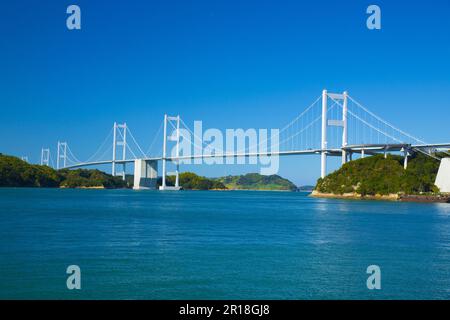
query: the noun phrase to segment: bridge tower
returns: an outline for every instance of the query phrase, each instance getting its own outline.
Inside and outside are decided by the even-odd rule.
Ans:
[[[322,151],[321,152],[321,178],[324,178],[326,174],[326,167],[327,161],[326,163],[327,154],[325,150],[327,149],[327,100],[328,102],[327,90],[323,90],[322,95],[322,128],[321,147]]]
[[[167,142],[170,141],[175,143],[175,154],[172,155],[175,157],[179,157],[180,147],[179,149],[180,137],[180,116],[169,116],[165,113],[164,118],[163,148],[162,165],[162,185],[160,186],[160,190],[180,190],[179,181],[179,163],[178,159],[175,163],[176,165],[176,172],[167,172]],[[168,187],[166,184],[166,175],[175,175],[175,187]],[[168,125],[170,125],[174,129],[169,136],[168,134]]]
[[[113,135],[113,145],[112,168],[112,175],[115,176],[116,174],[116,160],[126,160],[127,136],[127,124],[125,123],[121,124],[117,124],[117,122],[114,122]],[[117,146],[120,146],[122,149],[122,155],[121,159],[117,159]],[[122,179],[125,180],[126,170],[126,164],[124,161],[123,166]]]
[[[342,139],[342,164],[346,164],[348,155],[345,148],[348,144],[348,122],[347,118],[348,112],[348,94],[346,90],[341,94],[332,93],[328,93],[326,89],[322,93],[322,119],[321,156],[321,176],[323,179],[326,175],[327,159],[327,150],[328,146],[327,137],[327,130],[328,126],[337,126],[343,128]],[[334,101],[342,101],[342,119],[332,119],[328,120],[327,116],[328,110],[327,101],[328,103],[328,97]]]
[[[62,142],[58,141],[57,148],[57,169],[60,169],[61,167],[61,158],[62,160],[62,168],[66,167],[67,161],[67,142]]]
[[[40,165],[44,165],[49,166],[50,162],[50,149],[48,148],[42,148],[41,150],[41,154]]]

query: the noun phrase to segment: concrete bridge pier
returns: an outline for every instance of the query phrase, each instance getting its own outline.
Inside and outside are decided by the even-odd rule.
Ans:
[[[137,190],[150,189],[156,189],[157,185],[158,171],[158,165],[156,160],[152,160],[136,159],[134,162],[134,184],[133,189]]]
[[[404,168],[406,171],[408,164],[408,156],[410,155],[407,149],[405,149],[403,150],[404,156]]]
[[[450,158],[442,158],[441,161],[438,173],[435,181],[435,185],[440,189],[440,192],[446,193],[450,193]]]

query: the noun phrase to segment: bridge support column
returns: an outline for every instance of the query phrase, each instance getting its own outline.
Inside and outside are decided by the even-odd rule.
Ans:
[[[165,113],[164,118],[164,131],[163,136],[164,134],[163,141],[163,148],[162,167],[162,184],[160,188],[164,189],[166,186],[166,157],[167,137],[167,116]]]
[[[117,124],[118,123],[114,122],[113,133],[113,147],[112,164],[112,168],[111,172],[112,176],[115,176],[116,174],[116,162],[115,164],[116,156],[117,136],[116,134]]]
[[[327,157],[326,152],[322,151],[321,158],[321,176],[323,179],[326,175],[326,163],[327,159],[326,159]]]
[[[361,158],[365,158],[365,151],[363,148],[361,151]]]
[[[327,147],[327,90],[323,90],[322,97],[322,130],[321,147],[322,151],[321,152],[321,178],[324,178],[326,175],[327,155],[326,151]]]
[[[67,142],[62,142],[58,141],[57,152],[57,169],[61,169],[61,164],[60,160],[62,159],[62,168],[65,168],[67,164]]]
[[[435,185],[440,189],[440,192],[446,193],[450,193],[450,158],[442,158],[441,161],[437,176],[435,181]]]
[[[347,151],[344,149],[342,149],[342,165],[346,163],[347,161]]]
[[[348,125],[347,127],[348,122],[347,117],[348,109],[348,105],[347,98],[348,94],[346,90],[343,93],[343,103],[342,124],[343,129],[342,142],[342,164],[345,164],[347,161],[347,152],[344,148],[347,146],[348,142]]]
[[[112,168],[111,172],[112,176],[116,176],[116,171],[117,151],[117,146],[121,146],[122,148],[122,157],[121,161],[126,159],[127,137],[127,127],[126,123],[120,124],[116,122],[114,122],[113,133],[113,145],[112,164]],[[126,166],[124,162],[123,167],[122,177],[124,181],[125,180],[126,170]],[[119,138],[118,140],[117,132],[121,138],[121,141]]]
[[[349,154],[347,151],[348,150],[342,149],[342,165],[348,162],[348,158]]]
[[[156,189],[157,184],[158,170],[157,160],[152,160],[136,159],[134,162],[134,183],[133,190],[152,189]]]
[[[405,171],[407,169],[408,161],[408,157],[409,155],[408,150],[404,150],[404,167]]]
[[[176,156],[179,157],[180,153],[179,147],[180,135],[180,119],[179,114],[176,118]],[[176,170],[175,185],[175,189],[179,189],[179,160],[177,160],[176,163]]]
[[[180,129],[179,131],[180,119],[179,115],[175,117],[169,116],[165,113],[164,120],[164,130],[163,145],[162,168],[162,184],[159,188],[159,190],[180,190],[181,188],[179,185],[179,160],[176,160],[176,169],[175,173],[167,172],[167,142],[168,140],[176,143],[176,157],[179,158]],[[175,134],[175,138],[172,134],[168,136],[167,131],[167,126],[168,122],[171,122],[176,121]],[[167,186],[166,181],[166,175],[175,175],[175,186]]]

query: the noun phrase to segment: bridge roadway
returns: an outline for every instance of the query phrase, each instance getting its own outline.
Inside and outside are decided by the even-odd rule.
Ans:
[[[296,155],[320,154],[323,151],[320,149],[307,149],[309,150],[287,151],[269,152],[265,153],[259,152],[251,153],[213,154],[197,154],[185,156],[173,157],[166,157],[165,159],[169,161],[186,160],[190,159],[191,160],[201,158],[217,158],[221,157],[225,158],[234,157],[248,157],[269,156]],[[69,169],[95,165],[110,164],[112,163],[112,160],[106,160],[104,161],[100,161],[81,163],[73,165],[67,166],[66,165],[65,169]],[[341,149],[327,149],[326,151],[331,155],[338,154],[340,155],[342,151]],[[136,159],[128,159],[124,160],[116,160],[115,163],[120,164],[134,162]],[[158,161],[164,159],[161,157],[153,157],[151,158],[142,158],[142,160],[149,161]]]
[[[350,153],[358,153],[367,155],[371,155],[382,152],[384,153],[389,151],[394,152],[417,149],[423,150],[424,149],[450,148],[450,143],[441,143],[437,144],[423,144],[419,145],[403,144],[369,144],[351,145],[341,148],[326,149],[325,151],[328,156],[341,156],[343,150],[344,150]],[[225,158],[232,157],[247,157],[270,156],[299,155],[305,155],[320,154],[324,151],[321,149],[308,149],[306,150],[280,151],[263,153],[264,152],[259,152],[211,154],[198,154],[175,157],[166,157],[166,161],[191,160],[201,158],[216,158],[221,157]],[[83,167],[107,164],[111,164],[113,160],[106,160],[102,161],[99,161],[80,163],[64,167],[64,169],[71,169]],[[134,162],[137,159],[128,159],[124,160],[116,160],[115,164],[121,164]],[[163,160],[163,157],[150,157],[148,158],[141,158],[141,160],[148,161],[156,161]]]

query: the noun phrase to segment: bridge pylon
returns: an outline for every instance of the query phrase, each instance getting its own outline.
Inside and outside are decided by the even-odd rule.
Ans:
[[[328,126],[335,126],[343,128],[342,135],[342,164],[346,164],[348,155],[345,148],[348,144],[348,94],[346,90],[341,94],[334,93],[330,93],[325,89],[322,93],[322,119],[321,156],[321,176],[323,179],[326,175],[327,159],[327,151],[328,147],[327,136],[327,130]],[[328,119],[327,115],[328,113],[328,100],[329,98],[335,101],[342,101],[342,119]]]
[[[321,146],[321,178],[324,178],[326,174],[327,156],[326,152],[327,146],[327,100],[328,102],[327,90],[325,89],[322,93],[322,115]]]
[[[40,165],[44,165],[49,166],[50,164],[50,149],[48,148],[42,148],[41,151]]]
[[[127,136],[127,123],[119,124],[114,121],[113,136],[113,144],[112,167],[112,176],[116,176],[116,161],[120,159],[117,158],[117,146],[120,146],[122,149],[122,156],[120,160],[126,160]],[[127,164],[123,163],[122,179],[125,180],[126,174],[126,165]]]
[[[167,142],[170,141],[175,143],[175,153],[174,157],[178,159],[180,150],[179,146],[180,142],[180,116],[169,116],[165,113],[164,118],[163,148],[162,165],[162,184],[159,189],[162,190],[180,190],[179,181],[179,160],[176,160],[175,164],[176,166],[176,172],[167,172]],[[175,187],[170,187],[166,185],[166,175],[175,175]],[[174,129],[169,136],[168,134],[168,124],[170,124]]]
[[[61,158],[62,160],[62,168],[66,167],[67,163],[67,142],[62,142],[58,141],[57,148],[57,169],[60,169],[61,167]]]

